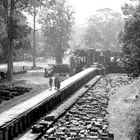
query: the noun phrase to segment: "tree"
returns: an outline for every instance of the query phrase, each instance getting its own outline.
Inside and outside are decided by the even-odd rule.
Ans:
[[[134,11],[133,9],[133,13],[129,13],[125,16],[127,16],[127,18],[125,22],[124,30],[121,33],[120,38],[120,42],[122,46],[123,54],[123,60],[122,58],[123,65],[125,69],[130,76],[136,77],[140,75],[140,16],[139,12],[140,10],[140,6],[139,4],[137,7],[136,6]],[[125,8],[122,10],[126,10]]]
[[[85,42],[86,46],[89,46],[89,48],[94,48],[103,49],[103,46],[100,42],[104,41],[103,40],[103,36],[100,30],[97,26],[95,27],[94,25],[90,25],[90,27],[89,25],[86,31],[85,38]]]
[[[35,63],[36,56],[37,52],[36,54],[36,41],[35,43],[36,37],[36,20],[37,14],[38,14],[40,9],[42,8],[40,7],[51,5],[51,6],[55,4],[55,0],[28,0],[28,2],[26,4],[26,8],[25,8],[28,13],[33,16],[33,47],[32,51],[33,57],[33,68],[37,67],[36,66],[36,61]]]
[[[25,49],[27,48],[23,45],[21,44],[26,44],[28,41],[29,45],[30,43],[27,38],[31,31],[31,28],[28,26],[27,25],[26,17],[21,13],[16,12],[18,13],[16,13],[16,18],[14,18],[14,34],[13,32],[14,40],[14,46],[13,50],[15,55],[17,50],[18,51],[21,48]],[[2,51],[1,57],[1,61],[0,62],[8,63],[7,62],[8,58],[7,54],[8,50],[8,41],[7,39],[6,26],[4,22],[0,27],[1,27],[0,34],[0,47]],[[12,56],[14,57],[16,56]],[[16,58],[12,58],[14,59]]]
[[[18,25],[19,21],[16,17],[18,16],[18,18],[20,13],[21,15],[21,11],[26,11],[31,12],[33,8],[34,12],[34,16],[36,16],[36,10],[35,8],[41,4],[45,3],[45,0],[35,0],[37,1],[31,0],[1,0],[0,3],[0,22],[4,24],[5,28],[6,36],[7,40],[7,44],[4,44],[8,46],[7,50],[8,52],[8,79],[11,80],[13,76],[13,53],[14,45],[13,43],[16,38],[16,36],[20,34],[20,35],[25,33],[23,29],[22,31],[24,32],[17,32],[20,26],[22,25]],[[24,24],[24,29],[28,29],[25,26]]]
[[[125,16],[129,17],[133,15],[136,9],[134,5],[125,3],[121,8],[123,12],[124,16]]]
[[[25,22],[26,20],[25,16],[21,13],[21,9],[22,10],[27,6],[25,6],[26,4],[24,0],[1,0],[0,3],[0,10],[2,11],[0,15],[0,21],[3,25],[4,29],[4,34],[2,40],[2,42],[4,42],[3,46],[8,46],[3,48],[3,49],[6,54],[8,54],[8,67],[7,71],[8,75],[8,79],[11,80],[13,76],[13,62],[14,44],[15,40],[19,40],[20,39],[24,36],[25,37],[30,31],[30,29]]]
[[[90,46],[90,48],[95,48],[95,49],[99,48],[103,50],[110,50],[117,51],[122,49],[119,47],[119,43],[117,37],[123,26],[123,19],[120,13],[116,12],[113,11],[113,10],[106,8],[105,9],[101,9],[97,10],[95,15],[94,15],[89,19],[88,24],[87,31],[85,35],[85,41],[87,46]]]
[[[36,18],[38,11],[37,7],[41,7],[41,5],[45,5],[44,4],[42,0],[31,0],[28,2],[28,6],[26,10],[29,14],[33,16],[33,53],[32,51],[33,55],[33,68],[37,67],[36,66],[35,60],[36,56],[36,52],[35,39],[36,25]]]
[[[50,48],[52,54],[56,59],[56,63],[62,63],[62,60],[64,53],[69,46],[68,41],[70,40],[71,36],[71,30],[73,22],[73,12],[71,7],[67,4],[65,0],[60,0],[62,1],[57,1],[55,5],[46,7],[42,10],[42,12],[40,16],[40,22],[42,25],[42,30],[44,33],[45,38],[47,43]]]

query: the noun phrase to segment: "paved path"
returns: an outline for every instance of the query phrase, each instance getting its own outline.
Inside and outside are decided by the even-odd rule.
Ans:
[[[26,93],[22,95],[15,97],[7,101],[3,101],[0,105],[0,113],[18,104],[22,102],[27,100],[27,99],[31,98],[39,93],[44,91],[49,87],[48,82],[48,78],[43,78],[45,79],[42,78],[38,81],[42,80],[41,81],[45,80],[46,82],[46,86],[45,84],[39,85],[40,84],[37,85],[36,83],[36,86],[31,92],[26,94]],[[37,79],[36,80],[37,82]]]
[[[32,97],[45,90],[49,87],[48,80],[48,78],[44,78],[44,72],[44,68],[48,68],[50,67],[49,64],[55,64],[55,60],[46,60],[43,58],[38,58],[36,61],[36,65],[42,67],[43,69],[35,70],[31,70],[24,74],[18,75],[14,75],[14,80],[11,82],[5,82],[0,84],[7,84],[16,83],[16,81],[24,81],[25,84],[22,86],[29,86],[33,87],[33,89],[30,93],[21,95],[9,100],[10,101],[5,101],[0,104],[0,113],[20,103]],[[22,66],[25,66],[32,67],[32,62],[28,61],[22,61],[18,62],[14,62],[14,67],[17,69],[21,69]],[[1,64],[0,67],[0,71],[6,70],[7,69],[7,65],[5,64]],[[64,62],[67,63],[68,61],[68,59],[65,59]]]

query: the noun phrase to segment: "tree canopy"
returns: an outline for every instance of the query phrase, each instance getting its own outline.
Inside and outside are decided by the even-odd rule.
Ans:
[[[94,15],[89,19],[88,24],[87,31],[85,35],[85,42],[88,47],[93,48],[97,49],[98,48],[104,50],[111,50],[116,51],[121,50],[117,37],[123,26],[123,19],[120,13],[116,12],[113,11],[113,10],[106,8],[105,9],[101,9],[97,10],[95,15]]]
[[[120,43],[121,43],[123,47],[122,46],[123,54],[123,59],[122,61],[125,69],[131,76],[135,77],[140,75],[140,16],[139,12],[140,8],[140,5],[133,7],[133,11],[134,12],[128,12],[126,15],[127,17],[125,23],[124,29],[120,34]],[[124,11],[128,10],[129,11],[132,9],[132,8],[131,4],[129,8],[128,5],[126,10],[126,7],[123,8]],[[130,7],[130,10],[129,9]]]
[[[38,7],[44,6],[48,1],[50,4],[56,1],[52,0],[1,0],[0,3],[0,27],[2,27],[2,30],[0,30],[0,37],[1,35],[0,44],[0,54],[2,51],[1,60],[4,58],[5,62],[8,62],[8,78],[11,79],[12,79],[13,71],[13,60],[15,57],[16,52],[19,52],[19,50],[26,50],[31,46],[30,42],[29,35],[31,32],[31,27],[28,26],[26,17],[23,15],[23,11],[36,16],[36,15],[38,11]]]
[[[56,62],[58,63],[62,63],[62,60],[64,53],[69,47],[68,41],[70,40],[71,36],[71,30],[73,23],[74,20],[73,15],[73,11],[72,9],[65,0],[60,0],[62,1],[58,1],[52,6],[53,5],[44,8],[41,13],[40,18],[40,20],[39,20],[42,25],[42,29],[44,33],[44,37],[46,38],[47,45],[50,49],[49,50],[52,55],[56,58]]]
[[[4,62],[7,62],[8,57],[7,59],[8,43],[8,36],[10,35],[12,39],[16,40],[15,41],[14,54],[16,54],[16,51],[22,47],[24,48],[24,45],[20,45],[23,43],[23,39],[25,40],[26,37],[30,34],[31,30],[31,29],[27,24],[27,19],[20,10],[21,8],[21,1],[17,1],[13,3],[15,4],[13,11],[12,22],[11,27],[12,25],[12,33],[9,33],[9,29],[10,19],[11,18],[10,16],[11,8],[10,10],[11,2],[11,1],[6,0],[4,1],[5,0],[1,1],[0,6],[1,13],[0,16],[0,24],[1,28],[0,33],[0,47],[3,53],[1,56],[1,60],[4,60]],[[30,45],[29,43],[28,47]]]

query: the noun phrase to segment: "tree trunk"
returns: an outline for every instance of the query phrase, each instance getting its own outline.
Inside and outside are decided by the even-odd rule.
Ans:
[[[62,57],[57,56],[56,59],[56,64],[62,64]]]
[[[12,80],[13,76],[13,26],[12,28],[13,23],[13,19],[14,5],[14,0],[11,0],[10,10],[9,19],[11,21],[8,21],[8,12],[7,14],[7,30],[8,36],[7,34],[8,38],[8,67],[7,72],[8,76],[7,74],[8,77],[8,80]],[[8,0],[7,2],[7,9],[8,7]],[[8,11],[8,9],[6,10]]]
[[[8,73],[7,71],[8,76],[8,80],[12,80],[13,78],[13,40],[9,38],[8,41]]]
[[[56,57],[56,64],[61,64],[63,60],[63,57],[62,52],[58,51],[56,54],[55,59]]]
[[[33,68],[37,67],[36,66],[36,61],[35,63],[36,56],[36,52],[35,39],[35,21],[36,17],[36,13],[35,9],[36,11],[35,6],[35,1],[34,3],[34,13],[33,22],[34,26],[33,37]]]

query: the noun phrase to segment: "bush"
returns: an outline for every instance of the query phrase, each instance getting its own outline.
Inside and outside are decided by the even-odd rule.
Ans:
[[[134,140],[140,140],[140,130],[139,132],[140,126],[140,98],[139,100],[140,92],[140,76],[137,80],[133,80],[135,81],[131,84],[127,86],[123,86],[117,90],[115,94],[111,96],[108,109],[110,115],[109,119],[110,123],[110,127],[121,134],[122,134]]]
[[[123,61],[123,66],[128,74],[133,77],[138,77],[140,74],[140,15],[137,16],[133,15],[127,19],[124,27],[124,31],[120,33],[120,43],[122,44],[123,58],[122,63]]]

